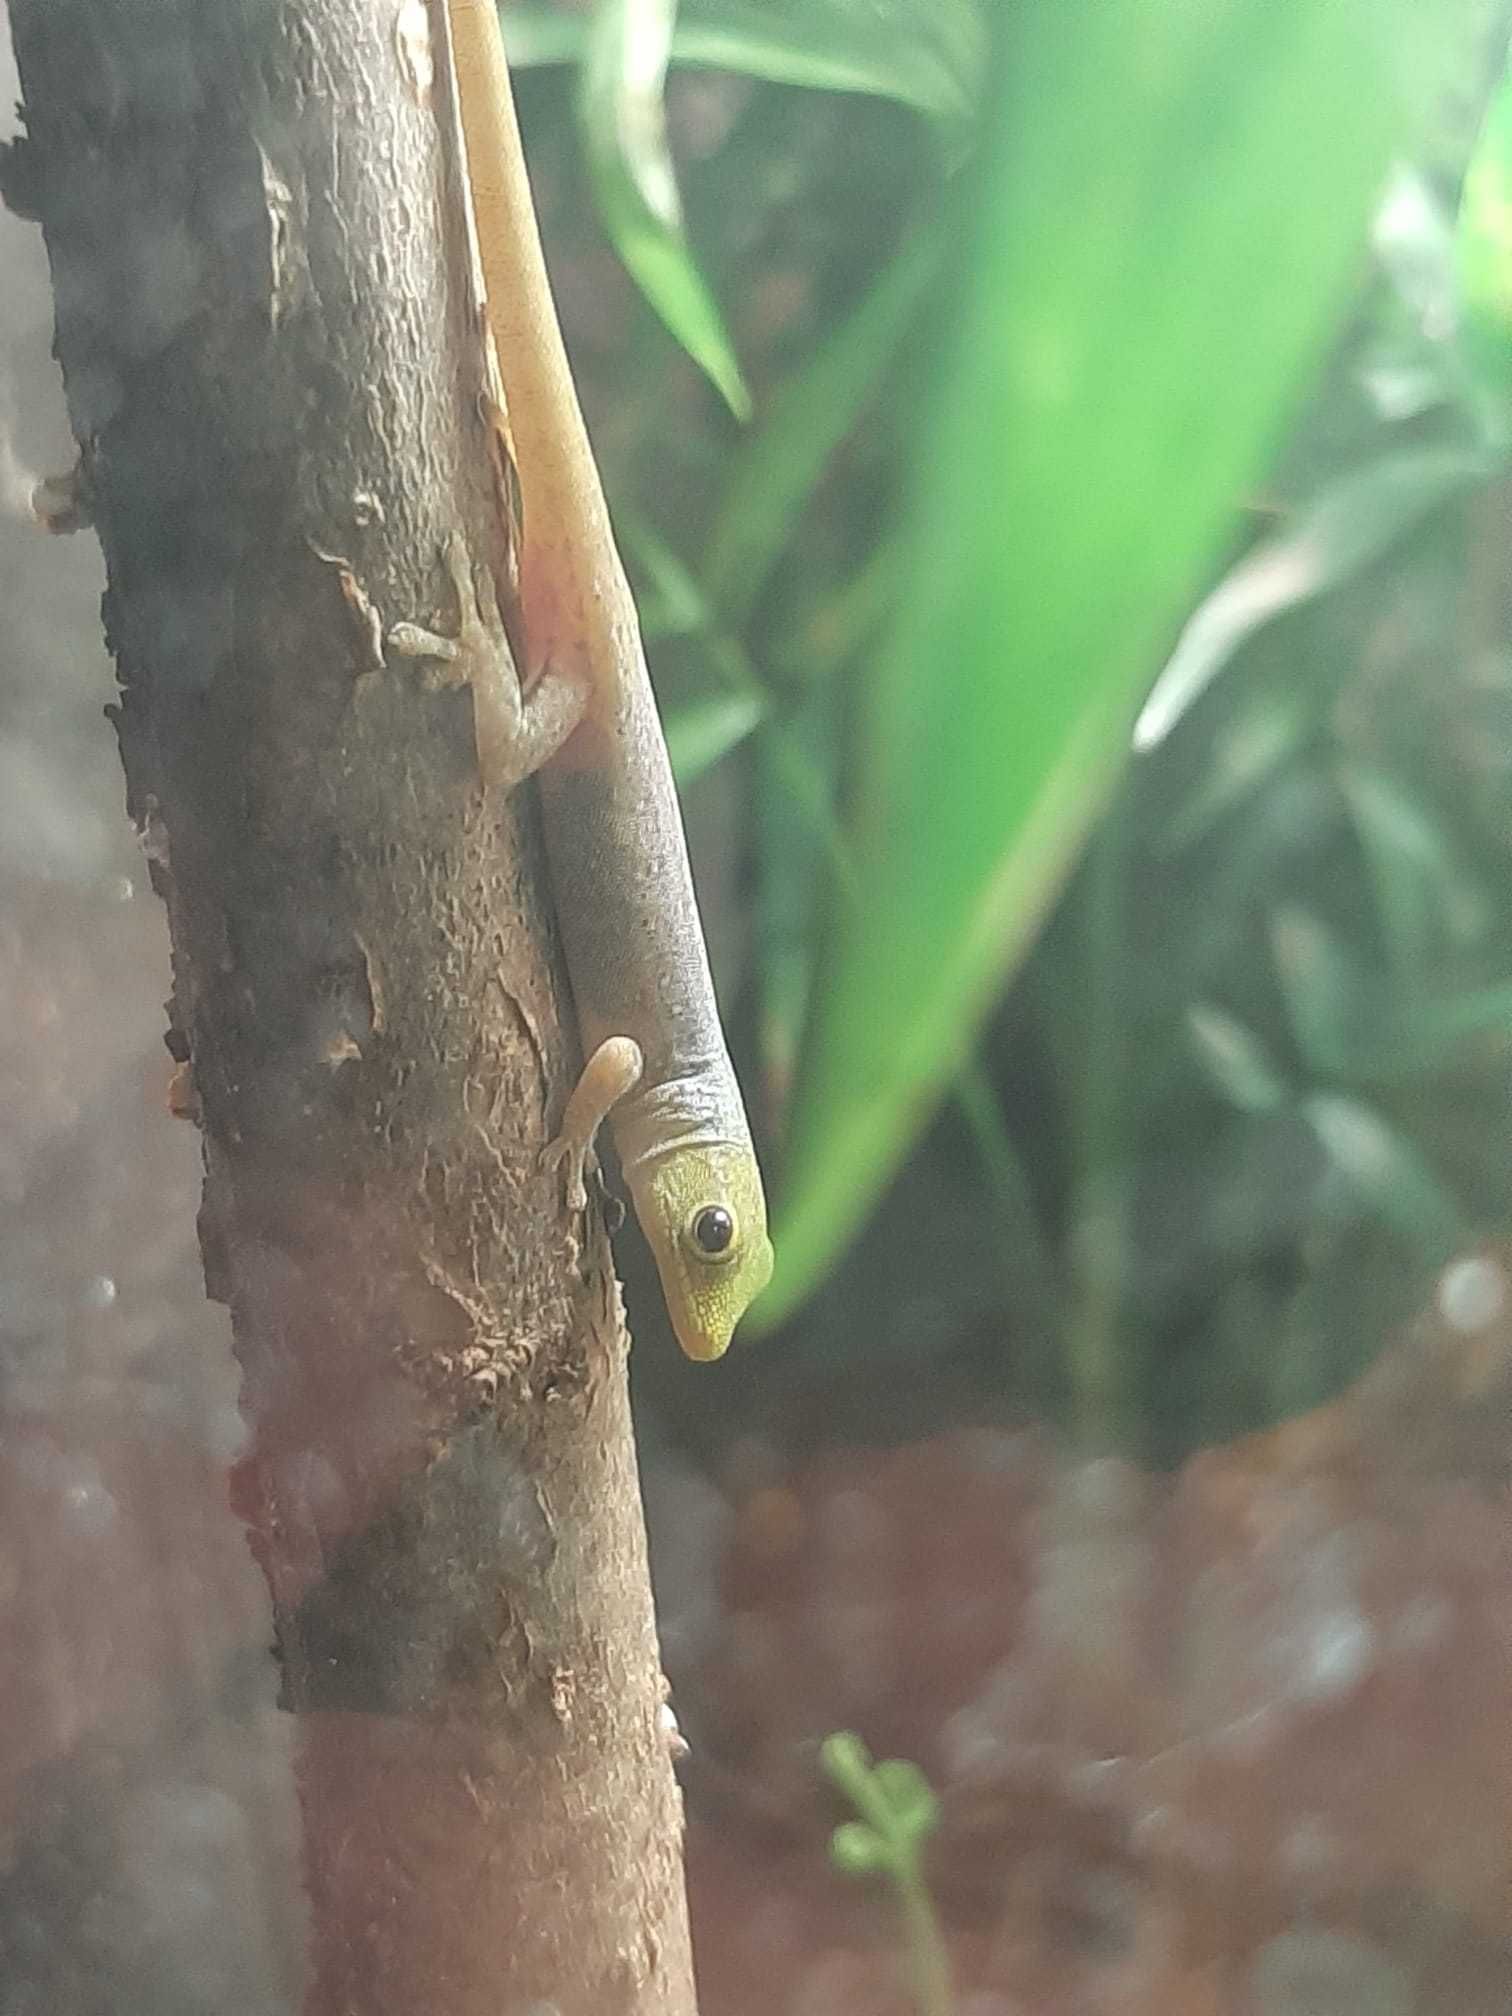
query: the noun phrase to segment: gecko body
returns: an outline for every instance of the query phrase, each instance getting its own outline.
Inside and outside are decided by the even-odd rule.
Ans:
[[[546,1158],[564,1168],[569,1202],[581,1209],[596,1128],[607,1117],[634,1205],[657,1262],[669,1313],[683,1351],[697,1360],[721,1356],[741,1315],[772,1273],[764,1194],[742,1099],[721,1029],[691,877],[681,817],[636,617],[558,327],[534,215],[494,0],[444,0],[489,330],[497,357],[522,505],[517,669],[487,593],[480,611],[471,563],[459,539],[448,556],[460,604],[458,641],[440,676],[472,683],[484,781],[502,787],[537,776],[550,874],[586,1065]]]

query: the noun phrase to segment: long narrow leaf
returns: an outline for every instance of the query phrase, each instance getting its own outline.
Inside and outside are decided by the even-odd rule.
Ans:
[[[1438,1267],[1473,1243],[1474,1232],[1439,1173],[1411,1140],[1396,1130],[1377,1110],[1359,1101],[1323,1092],[1307,1096],[1299,1106],[1338,1174],[1366,1210],[1390,1228],[1425,1266]]]
[[[1362,759],[1340,761],[1334,773],[1374,886],[1379,924],[1394,981],[1407,996],[1423,993],[1442,957],[1487,935],[1495,912],[1488,888],[1463,855],[1444,812],[1382,766]]]
[[[621,512],[618,526],[639,595],[643,628],[648,642],[661,638],[699,636],[703,641],[708,678],[705,688],[691,699],[660,702],[669,751],[678,782],[687,785],[737,747],[767,717],[768,693],[738,638],[722,625],[701,586],[657,530],[636,512]]]
[[[663,91],[675,24],[676,0],[599,0],[587,45],[579,99],[579,115],[600,213],[618,254],[675,337],[712,380],[738,419],[748,417],[751,402],[719,310],[694,260],[684,232],[675,175],[666,137]]]
[[[791,541],[795,523],[838,444],[852,428],[892,356],[933,272],[938,246],[922,232],[906,245],[858,306],[779,393],[759,427],[748,436],[733,463],[710,537],[704,572],[707,591],[731,623],[742,623],[755,603],[773,565]]]
[[[673,32],[669,59],[675,64],[725,70],[779,84],[894,99],[940,126],[954,145],[974,115],[981,76],[983,34],[978,0],[688,0]],[[587,41],[583,17],[546,6],[507,6],[501,14],[511,63],[523,67],[580,61]]]
[[[857,895],[841,912],[802,1072],[777,1240],[779,1273],[761,1313],[774,1321],[812,1286],[868,1208],[967,1047],[977,1019],[1029,938],[1112,783],[1158,644],[1224,533],[1342,303],[1400,121],[1394,86],[1407,0],[1207,0],[1200,8],[1156,0],[1060,0],[1000,10],[1004,36],[982,181],[973,193],[971,271],[919,430],[923,449],[911,584],[896,632],[868,688],[856,827]]]
[[[1148,750],[1161,742],[1253,631],[1282,613],[1344,583],[1385,554],[1417,524],[1454,497],[1486,482],[1496,466],[1487,455],[1461,449],[1430,448],[1400,452],[1340,478],[1316,498],[1289,531],[1260,545],[1228,574],[1192,616],[1136,723],[1135,749]]]
[[[1512,396],[1512,72],[1510,68],[1492,99],[1464,181],[1456,238],[1466,350],[1482,377],[1488,397],[1496,402],[1505,428],[1507,403]]]

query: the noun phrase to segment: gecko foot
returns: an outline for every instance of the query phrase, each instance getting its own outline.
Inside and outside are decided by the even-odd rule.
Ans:
[[[587,1209],[586,1177],[590,1174],[597,1178],[599,1171],[597,1158],[590,1144],[584,1143],[564,1131],[541,1150],[540,1163],[544,1171],[565,1170],[565,1202],[569,1212],[580,1213]]]
[[[567,1169],[566,1199],[569,1210],[580,1212],[587,1208],[586,1175],[599,1176],[599,1164],[593,1146],[598,1129],[615,1105],[638,1084],[644,1067],[641,1048],[630,1037],[616,1036],[605,1039],[591,1055],[568,1101],[557,1137],[542,1152],[542,1167]]]
[[[518,669],[490,590],[487,596],[487,617],[481,612],[468,548],[460,532],[451,534],[445,552],[446,567],[459,605],[457,635],[447,636],[407,620],[391,625],[384,640],[390,653],[423,663],[422,681],[429,690],[460,686],[471,687],[478,763],[486,787],[510,790],[552,757],[581,721],[587,704],[587,686],[547,665],[539,671],[528,693],[522,690]]]
[[[465,683],[467,675],[461,664],[462,654],[458,642],[410,621],[400,621],[392,625],[387,632],[384,641],[388,650],[398,655],[423,662],[422,682],[429,691],[452,685]]]
[[[597,1192],[603,1212],[607,1231],[612,1237],[620,1231],[625,1221],[626,1207],[623,1199],[614,1191],[610,1189],[604,1177],[601,1165],[596,1164],[594,1171],[594,1186]]]
[[[459,611],[457,636],[451,638],[412,621],[399,621],[389,627],[384,642],[395,655],[424,662],[423,682],[431,690],[470,683],[487,661],[489,641],[479,613],[470,559],[462,535],[453,532],[446,546],[447,570],[457,597]]]

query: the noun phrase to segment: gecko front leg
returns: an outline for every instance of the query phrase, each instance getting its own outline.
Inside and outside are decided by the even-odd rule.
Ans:
[[[452,533],[445,557],[459,605],[457,636],[447,637],[408,621],[391,625],[385,640],[390,653],[427,662],[426,683],[432,690],[464,684],[472,690],[475,739],[480,773],[487,788],[507,790],[538,770],[565,742],[583,717],[587,696],[582,684],[547,666],[527,693],[522,689],[508,639],[490,603],[491,621],[480,613],[471,561],[462,534]]]
[[[589,1058],[569,1099],[557,1137],[542,1151],[542,1165],[549,1169],[566,1169],[566,1202],[570,1211],[583,1211],[587,1205],[585,1175],[598,1172],[593,1144],[599,1128],[613,1107],[638,1084],[645,1064],[640,1046],[627,1036],[605,1038]]]

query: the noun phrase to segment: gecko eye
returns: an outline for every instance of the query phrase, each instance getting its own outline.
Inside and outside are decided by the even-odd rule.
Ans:
[[[716,1259],[725,1256],[733,1245],[736,1229],[734,1216],[727,1208],[717,1205],[709,1205],[699,1209],[692,1219],[689,1230],[692,1243],[699,1254],[706,1258]]]

